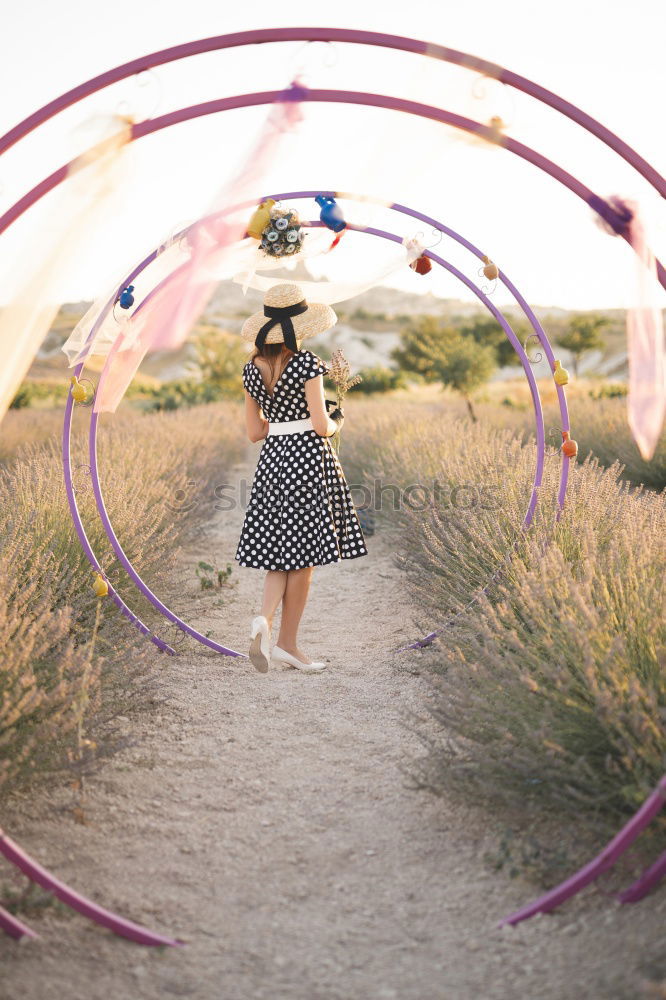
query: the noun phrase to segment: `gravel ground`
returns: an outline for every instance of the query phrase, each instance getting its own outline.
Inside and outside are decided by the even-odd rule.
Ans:
[[[486,812],[415,789],[404,767],[423,751],[406,721],[407,712],[421,711],[429,692],[416,653],[395,653],[394,647],[415,634],[388,540],[380,535],[368,539],[369,557],[316,569],[302,631],[304,648],[329,666],[319,677],[277,667],[260,676],[246,660],[221,657],[198,647],[159,662],[166,691],[163,705],[124,722],[136,743],[110,760],[88,784],[87,825],[76,824],[66,810],[69,792],[59,785],[40,791],[37,802],[16,796],[2,808],[6,831],[59,876],[107,907],[187,942],[181,949],[148,949],[133,945],[56,906],[29,920],[41,938],[21,944],[0,939],[1,1000],[39,1000],[60,995],[72,1000],[155,1000],[172,997],[214,1000],[613,1000],[666,996],[666,953],[663,946],[666,889],[635,906],[620,906],[593,888],[557,912],[500,931],[500,918],[538,894],[533,884],[492,870],[483,857],[497,847],[497,828]],[[224,607],[214,607],[216,595],[197,593],[193,565],[197,559],[232,562],[242,511],[217,515],[194,550],[174,568],[181,596],[194,608],[194,624],[237,649],[246,650],[249,619],[258,612],[262,573],[236,567]],[[252,475],[255,448],[237,475]],[[10,876],[3,862],[0,883]]]

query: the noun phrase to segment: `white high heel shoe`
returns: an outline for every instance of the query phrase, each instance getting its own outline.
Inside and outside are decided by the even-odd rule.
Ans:
[[[299,660],[299,659],[278,646],[273,646],[272,657],[277,661],[294,667],[304,672],[315,673],[323,671],[326,667],[326,663],[319,661],[308,663]]]
[[[258,671],[264,673],[268,672],[270,659],[271,655],[270,650],[270,632],[267,620],[265,616],[257,616],[252,620],[251,629],[251,637],[252,641],[250,646],[249,653],[250,660]]]

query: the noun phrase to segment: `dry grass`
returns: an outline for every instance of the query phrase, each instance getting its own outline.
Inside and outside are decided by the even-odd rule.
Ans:
[[[138,634],[109,601],[105,602],[95,653],[91,647],[97,603],[91,588],[93,575],[74,531],[65,494],[58,440],[52,435],[63,414],[31,413],[30,443],[20,445],[0,471],[0,518],[3,544],[0,559],[0,642],[3,650],[0,677],[0,786],[4,790],[41,769],[52,769],[73,761],[89,760],[110,749],[110,719],[126,710],[155,679],[156,648]],[[107,507],[117,534],[130,559],[152,587],[166,586],[170,563],[180,545],[208,514],[213,500],[212,490],[231,463],[238,460],[243,445],[239,408],[227,403],[170,414],[136,414],[127,410],[104,422],[100,440],[100,466]],[[155,611],[130,586],[99,524],[85,473],[76,476],[85,529],[110,581],[152,628],[160,628]],[[198,503],[187,516],[174,514],[167,505],[181,488],[189,493],[188,480],[198,481]],[[75,462],[87,460],[81,431],[74,436]],[[82,710],[87,743],[82,749],[78,736]],[[26,428],[22,419],[9,421],[10,434]],[[24,418],[21,411],[7,416]]]
[[[630,434],[627,422],[626,399],[607,399],[596,401],[588,398],[577,403],[573,414],[575,422],[573,435],[579,443],[579,459],[583,459],[590,453],[597,457],[602,465],[609,467],[617,460],[622,467],[622,476],[635,485],[642,484],[656,490],[663,490],[666,486],[666,431],[662,434],[654,455],[650,462],[643,459],[636,444]]]
[[[622,476],[633,484],[660,490],[666,488],[666,428],[662,435],[652,459],[648,461],[642,458],[628,426],[626,398],[591,398],[590,393],[600,393],[604,384],[593,380],[581,380],[567,387],[567,394],[573,437],[579,444],[578,462],[582,462],[590,454],[594,455],[602,465],[609,467],[617,461],[622,467]],[[485,420],[515,429],[527,438],[534,430],[532,407],[527,383],[499,382],[490,385],[484,393],[485,401],[478,405],[479,413]],[[560,443],[560,419],[554,386],[551,379],[540,381],[539,388],[543,403],[546,438],[551,444]],[[503,399],[512,405],[500,405]]]
[[[9,410],[3,418],[0,437],[0,463],[6,464],[15,457],[20,448],[31,443],[41,443],[57,437],[62,432],[63,416],[62,408],[49,409],[38,411],[31,408],[16,410]]]
[[[519,538],[519,527],[527,511],[535,465],[534,449],[524,446],[510,429],[469,422],[464,415],[464,402],[453,399],[438,403],[377,406],[370,402],[356,401],[350,415],[350,432],[343,442],[343,458],[349,481],[369,484],[373,489],[376,516],[401,539],[396,556],[408,575],[417,604],[423,607],[422,626],[428,632],[433,620],[427,596],[437,588],[436,618],[440,620],[465,606],[476,588],[483,586]],[[552,488],[559,466],[555,452],[547,461],[544,490]],[[402,501],[395,510],[396,489],[401,492]]]
[[[420,657],[432,670],[432,697],[428,702],[428,754],[421,763],[420,779],[435,789],[456,787],[514,810],[532,801],[595,824],[601,817],[612,822],[636,809],[666,769],[666,627],[664,622],[666,549],[666,497],[622,482],[618,463],[605,470],[592,458],[572,467],[564,516],[555,522],[555,498],[560,456],[550,448],[537,519],[528,533],[517,530],[526,509],[533,469],[535,447],[485,419],[475,426],[435,402],[422,407],[394,403],[381,409],[355,400],[343,446],[345,465],[356,481],[430,484],[434,475],[442,481],[494,486],[499,503],[492,511],[475,505],[463,510],[440,502],[421,510],[380,511],[396,541],[396,560],[405,568],[423,632],[446,625],[443,637]],[[496,582],[483,592],[500,567]]]

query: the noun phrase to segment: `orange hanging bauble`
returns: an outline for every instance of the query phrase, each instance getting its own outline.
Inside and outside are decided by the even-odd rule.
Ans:
[[[563,445],[562,443],[561,449],[565,456],[572,458],[577,456],[578,450],[578,446],[576,441],[570,438],[570,431],[562,431]]]
[[[489,257],[485,256],[483,258],[484,266],[483,273],[486,278],[490,280],[495,280],[498,276],[499,270],[496,264],[491,261]]]
[[[430,272],[432,268],[431,260],[423,254],[409,265],[413,269],[420,275],[424,275]]]

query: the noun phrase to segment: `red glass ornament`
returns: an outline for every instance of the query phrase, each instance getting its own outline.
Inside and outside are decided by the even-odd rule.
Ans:
[[[430,259],[424,255],[422,255],[409,265],[420,275],[424,275],[430,272],[432,268],[432,265]]]
[[[578,452],[578,446],[576,441],[570,438],[570,431],[562,431],[563,445],[562,443],[561,449],[565,456],[571,458],[576,456]]]

